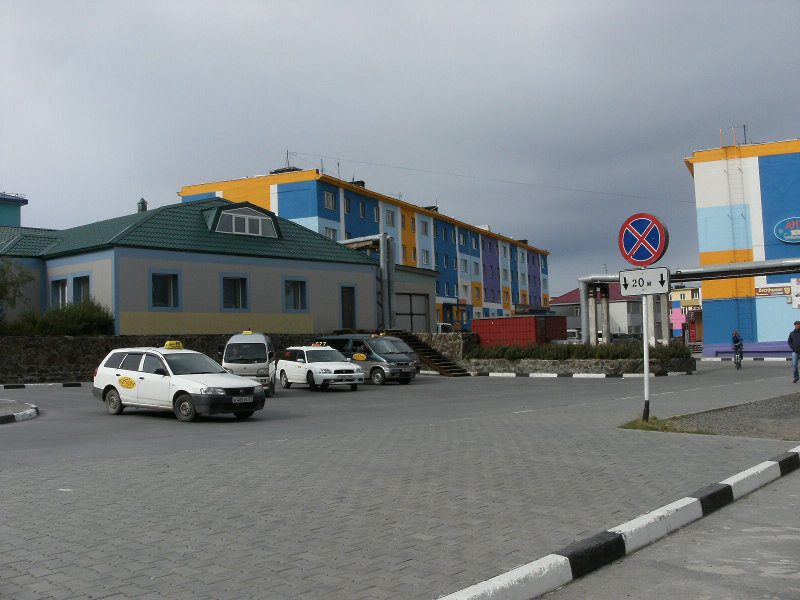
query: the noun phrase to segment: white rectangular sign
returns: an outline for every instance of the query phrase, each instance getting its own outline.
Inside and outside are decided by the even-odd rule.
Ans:
[[[666,294],[670,292],[669,271],[667,267],[655,268],[619,271],[620,292],[622,296],[638,296],[656,294]]]

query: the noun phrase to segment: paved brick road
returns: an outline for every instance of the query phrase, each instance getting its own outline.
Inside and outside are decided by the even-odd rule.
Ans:
[[[641,409],[629,398],[640,390],[621,380],[548,382],[474,378],[418,387],[420,394],[482,390],[488,403],[531,393],[531,409],[345,432],[135,456],[0,470],[0,598],[321,598],[334,599],[435,598],[495,575],[664,504],[784,451],[790,444],[781,441],[623,431],[613,427]],[[653,385],[654,414],[664,416],[772,394],[772,371],[764,366],[765,382],[748,382],[737,388],[699,376],[679,378],[662,397]],[[585,404],[534,406],[536,389],[549,389],[549,395],[586,398]],[[606,397],[597,397],[598,385],[604,387]]]

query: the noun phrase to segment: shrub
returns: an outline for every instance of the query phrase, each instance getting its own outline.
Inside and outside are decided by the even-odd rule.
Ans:
[[[59,307],[50,308],[39,317],[32,311],[24,312],[19,318],[12,322],[3,324],[1,333],[5,335],[93,335],[112,334],[114,318],[109,309],[92,298],[78,303],[69,303]]]

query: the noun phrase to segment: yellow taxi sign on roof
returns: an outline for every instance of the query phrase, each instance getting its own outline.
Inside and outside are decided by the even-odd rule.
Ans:
[[[246,330],[241,333],[244,335],[253,335],[253,332],[250,330]]]
[[[174,340],[170,340],[165,342],[164,347],[166,349],[183,349],[183,345],[182,342]]]
[[[314,342],[313,341],[312,346],[327,346],[327,343],[325,342]]]

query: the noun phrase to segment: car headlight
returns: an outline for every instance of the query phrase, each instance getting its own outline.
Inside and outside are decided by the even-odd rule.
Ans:
[[[260,368],[257,372],[257,375],[264,376],[268,375],[268,369],[264,368]]]
[[[206,395],[225,395],[226,393],[223,388],[215,387],[200,388],[200,393]]]
[[[363,370],[360,366],[355,366],[355,371],[356,373],[360,373],[364,371]]]
[[[318,368],[316,371],[316,372],[321,373],[330,373],[332,372],[330,368]]]

